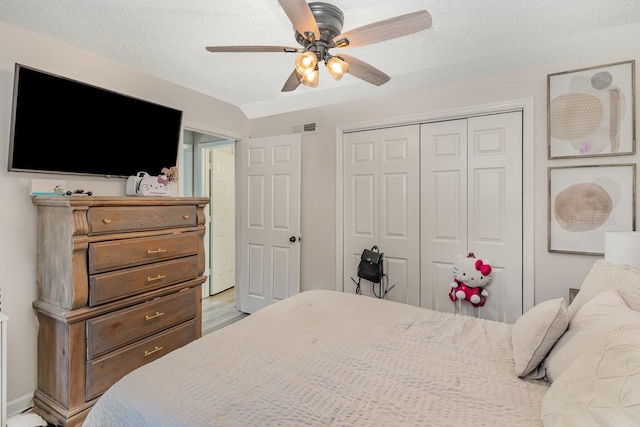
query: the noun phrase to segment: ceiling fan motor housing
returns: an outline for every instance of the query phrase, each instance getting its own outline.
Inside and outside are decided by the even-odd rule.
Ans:
[[[328,50],[335,46],[333,39],[342,32],[344,20],[343,12],[335,6],[328,3],[320,2],[310,2],[308,5],[316,21],[320,34],[318,40],[309,39],[296,31],[296,41],[307,50],[316,53],[319,62],[329,58]]]
[[[335,36],[339,35],[342,31],[344,20],[343,12],[335,6],[328,3],[320,2],[312,2],[308,4],[317,23],[320,33],[320,38],[331,42]]]

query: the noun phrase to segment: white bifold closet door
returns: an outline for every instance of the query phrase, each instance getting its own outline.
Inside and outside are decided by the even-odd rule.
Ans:
[[[351,278],[357,279],[356,271],[363,249],[377,245],[384,254],[384,270],[388,277],[388,285],[393,287],[385,299],[420,306],[420,262],[419,199],[420,195],[419,158],[419,125],[406,126],[350,133],[344,136],[344,292],[355,292],[355,286]],[[363,295],[374,296],[371,282],[361,281],[361,291]]]
[[[449,298],[449,285],[453,280],[452,265],[458,254],[466,256],[469,252],[486,261],[490,261],[493,267],[493,281],[485,288],[489,293],[485,306],[478,309],[479,317],[513,323],[522,313],[523,256],[522,243],[522,112],[511,112],[421,125],[421,306],[435,310],[453,312],[456,308]]]

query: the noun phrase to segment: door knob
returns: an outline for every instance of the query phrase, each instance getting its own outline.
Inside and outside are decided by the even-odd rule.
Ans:
[[[295,236],[291,236],[289,239],[290,242],[294,243],[296,242],[296,238]]]

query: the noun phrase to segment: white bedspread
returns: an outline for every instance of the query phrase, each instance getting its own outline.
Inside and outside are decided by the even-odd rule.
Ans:
[[[229,326],[201,338],[129,374],[105,393],[90,412],[83,427],[150,426],[384,426],[541,426],[541,401],[549,385],[541,381],[528,381],[515,377],[511,338],[512,325],[428,310],[397,303],[333,291],[307,291],[265,308]]]

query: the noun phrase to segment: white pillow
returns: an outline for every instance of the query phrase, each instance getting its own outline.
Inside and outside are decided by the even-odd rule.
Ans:
[[[570,322],[568,329],[555,345],[544,360],[543,365],[546,372],[546,378],[552,382],[565,372],[574,360],[594,342],[610,331],[625,325],[640,325],[640,313],[630,309],[617,292],[612,289],[608,289],[597,294],[579,310]]]
[[[546,356],[553,346],[563,334],[569,325],[567,305],[563,298],[558,298],[540,303],[528,311],[516,321],[512,331],[512,338],[513,356],[515,364],[515,372],[518,377],[524,377],[534,370]]]
[[[625,265],[612,263],[601,259],[596,261],[582,283],[579,292],[568,307],[570,322],[584,304],[585,304],[596,294],[610,288],[618,292],[630,308],[636,311],[640,311],[640,269]]]
[[[640,325],[620,327],[606,334],[596,341],[576,359],[566,371],[551,386],[543,397],[541,411],[544,427],[575,426],[637,426],[640,421]]]

